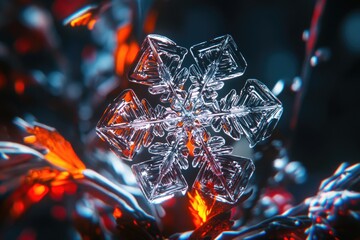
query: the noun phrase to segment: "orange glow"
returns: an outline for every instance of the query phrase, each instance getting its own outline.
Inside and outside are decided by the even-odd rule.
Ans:
[[[128,51],[129,48],[128,45],[124,44],[122,45],[120,45],[117,52],[116,53],[116,60],[117,58],[116,65],[116,72],[121,75],[124,73],[125,63],[126,55]]]
[[[190,204],[189,209],[193,217],[193,222],[196,227],[196,228],[204,224],[208,219],[209,214],[210,214],[215,203],[214,199],[213,202],[210,207],[208,207],[205,200],[203,199],[198,190],[194,189],[194,194],[188,193],[189,200]]]
[[[193,143],[191,142],[190,137],[186,145],[189,151],[190,156],[194,156],[194,151],[195,147]]]
[[[122,215],[122,213],[120,209],[116,207],[114,210],[113,215],[115,219],[116,217],[116,219],[121,217]]]
[[[67,215],[66,209],[62,206],[53,206],[51,210],[51,212],[52,216],[58,220],[65,220]]]
[[[58,186],[63,185],[67,183],[71,176],[69,172],[63,171],[65,172],[60,172],[59,170],[48,167],[44,167],[46,168],[30,170],[28,173],[27,178],[28,182],[32,183],[35,182],[50,182],[51,187],[52,186]]]
[[[130,36],[132,29],[132,25],[128,24],[125,25],[121,27],[117,30],[117,43],[119,44],[123,44]]]
[[[23,94],[25,89],[25,85],[23,81],[24,80],[19,79],[18,78],[15,82],[14,86],[15,90],[16,93],[20,95],[22,95]]]
[[[33,127],[27,127],[27,132],[34,135],[32,135],[24,138],[24,142],[30,144],[34,144],[44,148],[48,148],[48,152],[45,156],[45,159],[52,164],[56,166],[64,169],[68,171],[73,174],[77,174],[86,168],[83,163],[78,157],[74,151],[70,143],[63,138],[55,129],[48,127],[44,125],[36,125]]]
[[[92,15],[92,14],[88,12],[84,14],[77,17],[70,22],[70,26],[74,27],[78,26],[82,26],[87,24]]]
[[[144,32],[147,33],[153,33],[155,29],[156,23],[158,16],[158,12],[154,10],[150,11],[146,19],[144,26]]]
[[[140,49],[138,44],[135,42],[131,42],[129,46],[129,50],[126,57],[126,64],[130,65],[135,59],[136,56]]]
[[[94,27],[97,21],[96,19],[91,19],[87,25],[87,26],[89,30],[93,30]]]
[[[19,200],[15,201],[11,210],[12,215],[15,217],[19,216],[24,212],[25,208],[25,206],[22,200]]]
[[[120,75],[124,75],[125,72],[127,68],[134,60],[139,50],[139,46],[137,42],[131,39],[132,35],[131,34],[133,28],[131,24],[126,24],[118,29],[116,35],[117,42],[117,46],[114,53],[115,63],[115,69],[117,74]]]
[[[31,49],[32,51],[32,45],[30,41],[28,39],[24,38],[20,38],[16,40],[14,44],[15,49],[21,54],[25,54],[29,52]]]
[[[41,200],[47,193],[49,190],[50,189],[46,186],[41,184],[34,184],[29,190],[27,194],[28,194],[29,199],[33,202],[37,202]]]
[[[52,186],[51,188],[50,195],[52,199],[57,200],[61,200],[63,197],[65,191],[63,186]]]
[[[75,183],[71,182],[67,184],[64,186],[64,189],[66,193],[71,195],[76,193],[77,189],[77,185]]]
[[[129,44],[123,43],[118,46],[115,52],[116,70],[117,74],[122,75],[125,73],[125,68],[129,66],[134,60],[139,50],[139,46],[136,42],[132,42]]]

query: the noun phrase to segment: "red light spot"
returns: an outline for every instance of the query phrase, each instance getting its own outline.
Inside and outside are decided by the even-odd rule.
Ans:
[[[113,215],[115,218],[120,218],[122,215],[122,213],[120,209],[116,207],[114,210]]]
[[[92,30],[94,27],[97,21],[96,19],[91,19],[88,24],[87,26],[89,30]]]
[[[124,73],[125,63],[126,56],[129,48],[127,44],[123,44],[121,45],[120,45],[117,52],[116,53],[116,58],[117,62],[116,67],[116,72],[120,75],[122,75]]]
[[[128,24],[126,25],[125,25],[119,28],[117,32],[117,44],[121,44],[125,42],[130,36],[132,29],[132,25]]]
[[[1,73],[0,74],[0,89],[3,88],[6,84],[6,80],[5,76]]]
[[[23,94],[25,89],[25,85],[23,81],[24,80],[18,79],[15,82],[14,86],[15,90],[15,91],[18,95],[22,95]]]
[[[60,220],[61,221],[66,219],[67,212],[66,211],[65,207],[61,206],[53,206],[51,210],[51,215],[58,220]]]
[[[166,208],[173,207],[174,207],[176,203],[176,199],[174,198],[172,198],[162,203]]]
[[[58,20],[62,20],[86,4],[86,0],[75,0],[77,1],[71,0],[55,0],[52,7],[52,11],[53,11],[55,16]]]
[[[8,189],[4,186],[0,186],[0,194],[4,194],[7,190]]]
[[[150,11],[146,19],[144,26],[144,32],[146,33],[150,33],[154,32],[156,24],[157,19],[158,17],[158,12],[154,10],[153,10],[151,11]]]
[[[30,188],[28,192],[28,196],[32,202],[37,202],[41,200],[47,193],[49,191],[48,187],[40,184],[35,184]]]
[[[91,61],[95,59],[96,55],[96,50],[93,46],[89,45],[88,45],[84,47],[81,54],[84,59]]]
[[[28,39],[23,38],[19,38],[15,41],[14,46],[17,52],[21,53],[19,54],[24,54],[30,51],[31,49],[31,45],[30,41],[26,40]]]
[[[76,193],[77,189],[77,185],[74,183],[71,183],[67,184],[64,188],[65,192],[68,194],[72,195]]]
[[[24,212],[25,208],[25,207],[24,203],[20,200],[16,201],[15,201],[13,205],[11,213],[12,213],[14,217],[16,217],[20,215]]]
[[[36,234],[34,230],[30,229],[25,229],[25,231],[24,229],[18,237],[17,240],[35,240],[36,238]]]
[[[139,45],[134,41],[135,42],[131,42],[129,46],[128,52],[126,56],[126,64],[130,64],[134,61],[137,54],[139,50]]]
[[[51,187],[51,191],[50,193],[51,197],[55,200],[61,200],[63,196],[64,192],[64,187],[62,186],[53,186]]]

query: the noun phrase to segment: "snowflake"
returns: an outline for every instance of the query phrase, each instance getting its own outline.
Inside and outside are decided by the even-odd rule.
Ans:
[[[142,146],[149,147],[149,153],[155,155],[150,160],[131,165],[132,169],[145,196],[151,202],[160,202],[179,193],[184,194],[188,188],[187,182],[181,172],[189,167],[189,146],[193,147],[193,154],[192,166],[200,168],[193,187],[217,200],[229,203],[235,203],[243,193],[254,170],[254,165],[250,159],[231,155],[232,148],[225,145],[225,138],[211,135],[209,131],[210,126],[216,132],[222,131],[237,141],[244,134],[252,147],[258,142],[268,137],[277,123],[282,113],[282,103],[258,80],[247,80],[244,87],[238,95],[234,89],[219,101],[217,91],[223,88],[225,81],[243,75],[247,65],[231,36],[227,35],[192,46],[190,51],[196,63],[188,68],[180,68],[188,49],[179,46],[169,39],[158,35],[149,35],[145,39],[129,76],[130,81],[149,86],[149,92],[154,95],[160,95],[160,101],[168,106],[158,105],[153,109],[146,99],[140,101],[132,89],[125,90],[108,106],[98,124],[96,129],[99,136],[110,144],[113,150],[123,159],[132,160]],[[166,135],[166,142],[154,142],[154,137],[162,137]],[[187,79],[191,81],[188,91],[183,90]]]

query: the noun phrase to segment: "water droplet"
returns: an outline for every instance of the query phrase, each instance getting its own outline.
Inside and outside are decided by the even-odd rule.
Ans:
[[[309,37],[309,30],[304,30],[302,35],[302,39],[304,42],[308,41]]]
[[[320,48],[315,51],[315,56],[317,56],[322,62],[325,61],[329,60],[331,55],[331,51],[327,48]]]
[[[310,62],[311,66],[317,66],[319,63],[324,62],[329,60],[331,55],[331,51],[327,48],[320,48],[315,51],[314,56],[311,57]]]
[[[277,96],[283,91],[284,87],[284,81],[281,79],[277,81],[272,90],[272,93]]]
[[[302,79],[300,77],[296,77],[293,79],[293,83],[291,85],[291,90],[295,92],[299,91],[301,89],[302,85]]]
[[[319,60],[317,56],[312,56],[310,60],[310,65],[313,67],[317,66],[319,62]]]

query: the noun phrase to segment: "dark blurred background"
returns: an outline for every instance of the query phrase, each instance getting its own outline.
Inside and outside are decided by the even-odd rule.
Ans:
[[[12,122],[14,117],[35,118],[39,121],[55,128],[73,144],[76,152],[84,159],[90,140],[96,138],[93,130],[108,102],[127,87],[135,88],[139,96],[147,98],[156,103],[158,98],[147,93],[145,87],[127,82],[126,73],[121,75],[116,72],[113,52],[116,47],[115,30],[129,22],[133,27],[132,40],[141,43],[145,35],[143,28],[150,13],[156,13],[156,23],[153,32],[166,36],[180,45],[188,48],[194,44],[225,34],[231,34],[248,63],[246,74],[238,79],[226,82],[223,94],[232,88],[240,90],[247,78],[258,78],[271,89],[281,80],[285,87],[278,95],[284,106],[284,112],[275,134],[285,142],[291,159],[302,162],[308,171],[308,181],[295,194],[299,201],[314,193],[321,180],[332,173],[341,162],[358,162],[360,154],[360,15],[360,2],[328,0],[319,23],[317,43],[314,50],[319,50],[322,54],[310,69],[308,81],[299,113],[298,123],[295,129],[290,128],[296,91],[294,83],[301,74],[305,58],[306,31],[310,26],[316,0],[285,0],[189,1],[162,0],[152,1],[111,1],[117,7],[111,13],[104,9],[105,26],[99,21],[92,32],[85,27],[72,28],[63,24],[63,20],[75,11],[88,4],[103,6],[107,2],[80,0],[76,1],[64,0],[49,1],[45,0],[0,0],[0,140],[21,141],[20,134]],[[189,66],[193,61],[188,55],[184,64]],[[105,93],[99,91],[99,85],[106,89]]]

